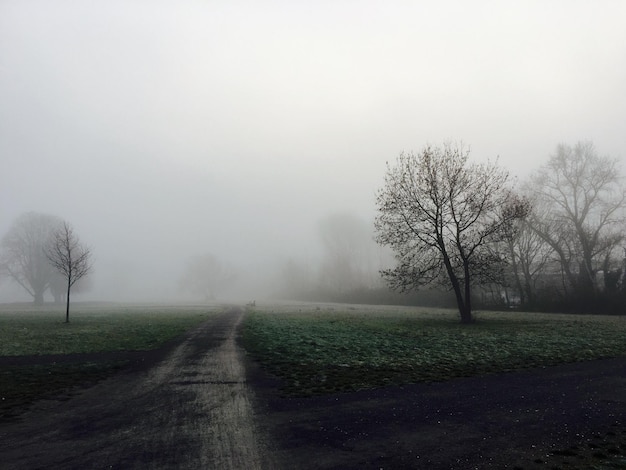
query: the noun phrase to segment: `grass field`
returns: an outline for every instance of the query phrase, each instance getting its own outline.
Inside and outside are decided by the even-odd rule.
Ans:
[[[300,304],[250,310],[244,323],[243,338],[248,353],[274,374],[284,379],[284,394],[301,396],[356,390],[395,384],[445,380],[456,377],[478,375],[578,361],[626,355],[626,317],[550,315],[515,312],[480,312],[476,324],[461,325],[455,312],[448,310],[361,306]],[[7,365],[13,356],[144,350],[154,349],[204,320],[220,308],[144,306],[77,306],[68,325],[59,309],[36,310],[0,305],[0,356],[6,359],[0,363],[0,419],[10,410],[43,396],[83,383],[91,383],[109,375],[124,365],[116,362],[91,361],[75,364],[37,364],[36,358],[29,366]]]
[[[313,308],[303,306],[256,310],[249,313],[245,323],[244,343],[248,352],[272,373],[284,379],[284,394],[298,396],[364,389],[387,385],[446,380],[457,377],[479,375],[572,362],[626,355],[626,317],[552,315],[516,312],[480,312],[476,324],[460,325],[457,313],[450,310],[403,308],[342,307],[338,306]]]
[[[182,333],[207,317],[208,307],[122,306],[104,306],[77,307],[70,318],[70,324],[64,323],[64,313],[56,310],[35,310],[23,309],[16,311],[4,306],[0,313],[0,356],[83,353],[126,350],[149,350]]]
[[[109,305],[79,305],[74,308],[69,324],[64,323],[64,313],[51,307],[35,309],[24,306],[4,305],[0,307],[0,415],[0,421],[11,418],[34,400],[82,385],[88,385],[108,376],[124,366],[124,362],[100,360],[92,356],[82,362],[49,364],[39,364],[36,357],[31,358],[26,365],[11,365],[11,357],[54,354],[93,353],[112,351],[138,351],[155,349],[208,318],[218,308],[195,307],[131,306]]]

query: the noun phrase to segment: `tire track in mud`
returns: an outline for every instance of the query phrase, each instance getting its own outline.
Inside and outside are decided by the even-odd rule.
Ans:
[[[200,468],[245,469],[273,468],[257,432],[243,365],[243,353],[236,345],[237,328],[245,315],[240,308],[232,308],[213,317],[195,330],[162,361],[147,371],[115,376],[63,403],[52,400],[39,404],[19,422],[0,428],[0,461],[14,469],[55,468],[61,469],[82,468],[158,469],[165,468],[196,469]]]

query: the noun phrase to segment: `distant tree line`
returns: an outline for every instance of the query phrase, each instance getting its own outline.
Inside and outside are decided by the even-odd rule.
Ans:
[[[559,145],[553,155],[525,181],[513,182],[508,173],[495,162],[475,163],[469,159],[469,150],[461,145],[427,146],[419,154],[404,153],[388,166],[384,184],[377,196],[378,215],[375,222],[376,248],[371,228],[366,222],[348,214],[335,214],[319,223],[324,256],[320,266],[290,258],[283,264],[283,295],[300,300],[452,306],[458,307],[462,321],[471,323],[473,308],[510,308],[553,312],[626,313],[626,248],[625,229],[626,191],[617,159],[599,155],[591,142],[580,142],[574,145]]]
[[[599,155],[591,142],[580,142],[574,145],[559,144],[551,157],[526,180],[513,185],[508,173],[495,162],[478,163],[470,161],[468,148],[460,145],[427,146],[417,153],[404,153],[387,166],[384,183],[377,194],[374,233],[370,223],[350,214],[333,214],[319,221],[318,232],[323,254],[320,261],[288,258],[281,267],[277,297],[299,300],[386,304],[414,304],[434,306],[457,306],[462,322],[471,323],[474,308],[510,308],[541,311],[626,314],[626,191],[618,159]],[[42,304],[47,291],[58,302],[69,301],[70,290],[91,269],[90,250],[81,245],[68,222],[46,214],[28,213],[18,217],[0,242],[0,276],[12,279],[31,295],[35,304]],[[196,297],[210,300],[233,283],[238,273],[211,253],[190,257],[180,278],[180,287]]]
[[[626,192],[617,159],[598,155],[592,143],[580,142],[573,146],[560,145],[546,163],[521,185],[520,192],[531,204],[531,209],[527,216],[518,220],[507,234],[500,249],[507,253],[507,264],[498,299],[492,298],[491,303],[501,303],[529,310],[585,312],[590,313],[626,313],[626,253],[625,226]],[[486,291],[495,292],[493,286]]]

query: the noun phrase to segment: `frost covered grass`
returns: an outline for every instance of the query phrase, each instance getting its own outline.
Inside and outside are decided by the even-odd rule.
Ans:
[[[373,388],[387,385],[446,380],[458,377],[472,376],[626,355],[626,317],[555,315],[515,312],[480,312],[476,324],[460,325],[457,312],[449,310],[396,308],[344,307],[335,307],[260,309],[249,312],[244,326],[244,343],[249,353],[272,373],[284,379],[284,393],[288,395],[308,395]]]
[[[83,353],[129,350],[146,350],[153,349],[184,332],[205,319],[210,308],[204,307],[122,306],[106,306],[78,308],[73,312],[69,323],[64,323],[63,312],[49,308],[36,310],[21,309],[17,310],[4,306],[0,314],[0,356],[10,356]]]

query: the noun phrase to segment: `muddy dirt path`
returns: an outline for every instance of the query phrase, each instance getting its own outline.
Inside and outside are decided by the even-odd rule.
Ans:
[[[52,400],[40,402],[18,422],[0,427],[0,467],[15,469],[53,468],[58,469],[117,468],[121,469],[146,468],[155,469],[166,468],[189,469],[209,468],[232,469],[249,469],[272,468],[264,444],[258,440],[240,349],[236,346],[236,330],[243,317],[242,309],[233,308],[212,318],[192,333],[153,368],[117,375],[65,401]]]

